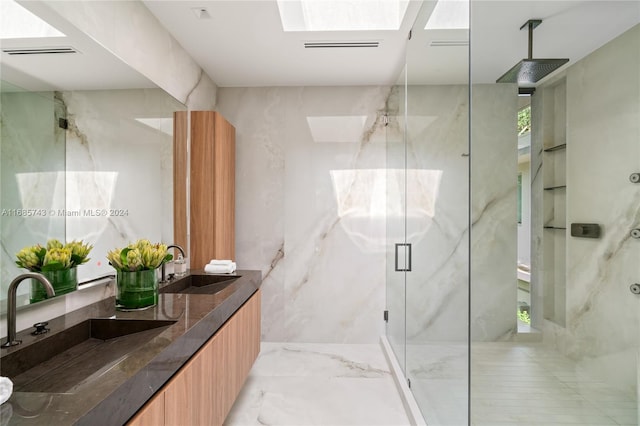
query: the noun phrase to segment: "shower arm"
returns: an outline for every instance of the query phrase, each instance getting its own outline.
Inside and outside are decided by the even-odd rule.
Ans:
[[[543,21],[539,19],[531,19],[521,26],[520,29],[521,30],[526,27],[528,27],[528,59],[531,60],[533,59],[533,30]]]

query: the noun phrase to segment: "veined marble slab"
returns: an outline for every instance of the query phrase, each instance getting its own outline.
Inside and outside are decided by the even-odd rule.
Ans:
[[[628,31],[569,68],[566,75],[567,94],[567,223],[598,223],[602,228],[601,239],[589,239],[566,236],[566,329],[549,323],[545,329],[545,339],[589,371],[617,388],[637,393],[638,356],[640,344],[640,314],[637,297],[629,291],[630,284],[640,281],[640,242],[630,237],[630,231],[640,225],[640,185],[629,182],[629,175],[640,170],[640,67],[640,24]]]
[[[385,167],[385,130],[382,120],[390,87],[292,87],[288,88],[224,88],[219,90],[218,109],[236,128],[237,171],[236,187],[237,213],[236,249],[238,264],[263,270],[263,340],[273,341],[375,343],[383,332],[385,252],[380,243],[385,237],[384,206],[379,200]],[[338,124],[343,117],[347,131],[336,134]]]
[[[226,420],[225,425],[251,425],[270,424],[295,425],[405,425],[409,422],[380,346],[376,344],[315,344],[262,342],[260,355],[256,361],[244,387]]]

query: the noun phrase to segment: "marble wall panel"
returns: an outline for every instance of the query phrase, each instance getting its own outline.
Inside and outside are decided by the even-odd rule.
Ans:
[[[471,174],[471,314],[471,340],[476,341],[492,341],[509,339],[517,330],[517,168],[517,86],[509,84],[495,84],[485,85],[475,84],[472,91]]]
[[[413,249],[412,271],[407,273],[407,343],[467,340],[468,286],[468,156],[468,86],[454,86],[409,86],[407,93],[407,160],[409,172],[440,174],[438,181],[428,189],[421,185],[414,179],[407,178],[407,208],[408,212],[407,229],[408,239]],[[430,197],[433,209],[424,209],[424,196]]]
[[[236,184],[237,214],[237,259],[239,267],[263,270],[263,340],[274,341],[375,343],[383,332],[385,253],[384,199],[377,199],[384,194],[385,169],[385,130],[382,119],[390,87],[291,87],[287,88],[223,88],[219,90],[218,109],[236,128],[237,170]]]
[[[629,292],[629,285],[640,280],[640,268],[637,261],[640,253],[640,244],[629,236],[630,230],[640,224],[640,186],[629,181],[629,175],[640,170],[640,29],[638,25],[572,66],[567,72],[567,222],[598,223],[602,228],[602,236],[598,239],[567,237],[566,328],[548,324],[545,338],[591,373],[635,393],[638,351],[640,340],[640,314],[637,297]]]
[[[429,190],[408,177],[407,190],[408,210],[418,212],[407,221],[409,241],[413,242],[413,271],[407,274],[407,340],[413,343],[440,341],[466,341],[468,320],[472,325],[472,340],[491,341],[508,338],[516,328],[516,186],[517,148],[515,121],[517,96],[514,87],[509,85],[474,85],[471,111],[474,125],[471,137],[471,159],[469,163],[468,122],[468,86],[430,86],[410,87],[408,91],[408,136],[409,168],[423,173],[437,171],[441,174],[436,190]],[[426,204],[417,197],[429,193],[435,201],[432,214],[420,214],[418,206]],[[471,261],[471,319],[468,318],[469,294],[469,265]],[[471,215],[472,231],[469,240],[469,189],[472,205]],[[471,245],[471,260],[469,256],[469,241]],[[469,172],[472,184],[469,188]]]

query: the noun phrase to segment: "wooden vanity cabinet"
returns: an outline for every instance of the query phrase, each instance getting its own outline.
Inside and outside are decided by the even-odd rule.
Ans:
[[[216,333],[158,393],[136,414],[128,424],[132,426],[222,425],[241,389],[260,350],[260,290],[258,290]]]
[[[129,425],[142,426],[156,426],[165,424],[165,395],[164,391],[161,391],[152,398],[127,424]]]
[[[187,249],[191,269],[202,269],[211,259],[230,259],[235,261],[235,129],[220,113],[213,111],[179,111],[174,117],[174,242]],[[190,237],[186,236],[189,228]]]

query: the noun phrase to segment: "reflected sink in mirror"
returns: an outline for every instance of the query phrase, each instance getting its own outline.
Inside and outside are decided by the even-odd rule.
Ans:
[[[93,380],[99,380],[101,375],[113,368],[125,359],[138,348],[155,338],[169,326],[173,325],[176,321],[116,319],[89,319],[58,333],[52,334],[23,347],[17,346],[16,350],[3,356],[0,363],[0,375],[9,377],[13,382],[15,392],[73,393],[84,384],[88,384]]]
[[[241,277],[240,275],[186,275],[188,276],[171,281],[159,289],[160,294],[161,293],[203,294],[214,294],[220,292]]]

